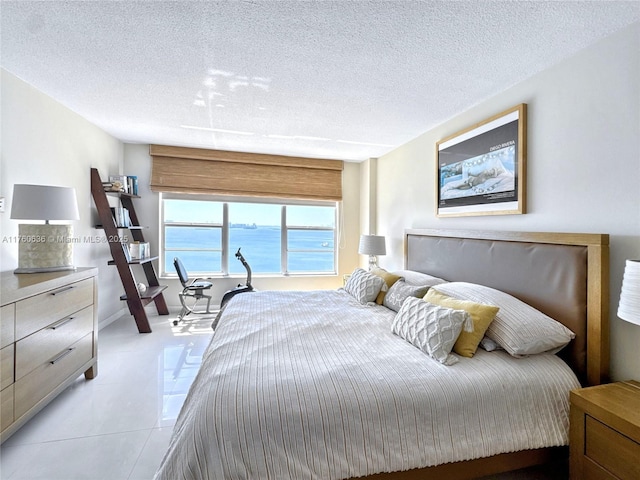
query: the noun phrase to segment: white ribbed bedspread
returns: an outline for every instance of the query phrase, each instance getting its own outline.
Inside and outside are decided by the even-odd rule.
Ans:
[[[568,391],[580,385],[568,366],[554,355],[539,355],[515,360],[504,352],[482,352],[445,367],[390,332],[395,312],[380,306],[362,306],[342,290],[306,292],[259,292],[233,297],[222,316],[178,418],[169,447],[155,478],[159,480],[236,479],[338,479],[409,469],[527,449],[568,444]]]

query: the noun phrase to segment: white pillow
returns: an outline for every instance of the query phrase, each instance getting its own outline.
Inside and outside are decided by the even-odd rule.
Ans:
[[[392,272],[392,273],[403,278],[407,284],[414,285],[429,286],[429,287],[443,283],[447,282],[440,278],[436,277],[420,272],[409,270],[400,270]]]
[[[361,268],[356,268],[344,286],[344,290],[355,298],[361,303],[364,304],[375,301],[382,288],[385,283],[384,279]]]
[[[458,362],[458,358],[450,353],[464,325],[466,330],[474,327],[468,312],[461,310],[455,310],[438,306],[414,297],[407,297],[396,316],[392,325],[392,332],[396,334],[444,365],[452,365]]]
[[[479,344],[482,348],[488,352],[491,352],[497,350],[502,350],[502,347],[501,347],[494,341],[485,335],[480,342]]]
[[[519,357],[546,352],[551,353],[556,353],[570,342],[576,336],[573,332],[560,323],[529,305],[506,293],[486,286],[462,282],[453,282],[439,285],[438,290],[455,298],[496,305],[500,308],[495,318],[486,331],[485,335],[502,347],[512,356]]]

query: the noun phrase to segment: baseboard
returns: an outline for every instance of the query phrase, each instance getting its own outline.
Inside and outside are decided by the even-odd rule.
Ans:
[[[121,308],[115,313],[111,315],[105,319],[101,320],[99,320],[98,326],[98,330],[101,330],[107,326],[123,316],[128,314],[128,312],[126,308]]]

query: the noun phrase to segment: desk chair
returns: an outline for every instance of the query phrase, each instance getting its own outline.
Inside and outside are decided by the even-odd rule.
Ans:
[[[187,271],[179,258],[174,257],[174,266],[184,290],[179,295],[182,308],[177,320],[174,320],[172,324],[177,325],[183,318],[191,313],[198,314],[211,314],[210,307],[211,296],[204,294],[204,290],[208,290],[212,287],[212,283],[201,279],[190,280]],[[207,306],[205,311],[196,311],[195,309],[197,302],[202,299],[207,299]],[[193,305],[189,306],[186,299],[193,299]]]

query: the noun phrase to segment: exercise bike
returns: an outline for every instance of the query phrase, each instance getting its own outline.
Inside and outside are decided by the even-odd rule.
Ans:
[[[241,253],[241,248],[238,248],[235,257],[242,263],[245,268],[247,273],[247,277],[245,285],[240,284],[236,287],[226,292],[225,293],[220,303],[221,311],[228,301],[235,296],[242,293],[252,292],[255,290],[251,284],[251,280],[252,274],[251,269],[249,265]]]

